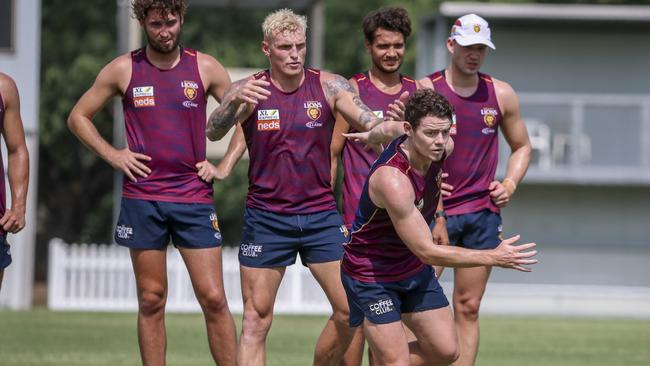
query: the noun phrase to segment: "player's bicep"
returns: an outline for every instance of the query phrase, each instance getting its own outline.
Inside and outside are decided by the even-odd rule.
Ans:
[[[71,116],[80,115],[92,119],[97,112],[102,109],[111,98],[121,93],[119,84],[123,83],[119,74],[119,69],[110,63],[100,72],[92,85],[82,96],[78,101],[71,112]]]
[[[5,88],[3,88],[3,96],[5,107],[5,116],[2,125],[2,132],[9,152],[12,152],[21,146],[25,145],[24,130],[20,113],[20,102],[19,93],[15,84],[13,81],[7,83]]]
[[[209,95],[212,95],[218,102],[222,102],[226,89],[232,84],[230,76],[224,67],[217,60],[210,56],[199,53],[203,60],[201,61],[202,71],[206,76],[208,86],[207,90]]]

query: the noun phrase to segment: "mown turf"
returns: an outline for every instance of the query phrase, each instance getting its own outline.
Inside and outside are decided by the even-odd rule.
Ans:
[[[593,319],[483,317],[481,348],[477,366],[539,365],[582,366],[650,365],[650,320]],[[25,312],[0,311],[0,366],[31,365],[88,365],[140,365],[134,314],[48,312],[43,309]],[[311,364],[314,345],[326,318],[307,316],[277,316],[269,336],[267,353],[268,365],[302,366]],[[202,317],[197,314],[172,314],[167,316],[168,338],[168,365],[211,365]],[[239,327],[241,317],[235,317]]]

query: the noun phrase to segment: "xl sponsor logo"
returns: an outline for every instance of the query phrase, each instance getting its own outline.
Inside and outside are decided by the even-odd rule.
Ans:
[[[383,300],[380,300],[377,302],[369,305],[369,310],[377,315],[380,315],[388,313],[395,310],[395,308],[393,304],[392,299],[387,299]]]
[[[133,228],[129,226],[123,225],[118,225],[116,228],[116,234],[119,239],[124,239],[128,240],[132,239],[133,235]]]
[[[242,256],[246,257],[255,258],[259,257],[262,253],[263,249],[263,245],[257,245],[253,243],[241,243],[240,248],[240,252]]]
[[[373,111],[373,114],[378,118],[382,118],[382,119],[384,118],[384,114],[383,111],[379,110],[380,111]]]
[[[154,87],[152,86],[145,86],[141,87],[134,87],[133,90],[133,96],[134,98],[143,97],[149,97],[147,96],[153,97],[154,95]]]
[[[280,117],[278,109],[262,109],[258,110],[257,121],[257,131],[273,131],[280,130]]]

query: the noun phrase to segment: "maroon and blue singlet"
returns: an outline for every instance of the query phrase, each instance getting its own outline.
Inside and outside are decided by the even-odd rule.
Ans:
[[[373,149],[365,149],[365,145],[359,142],[347,140],[342,150],[342,159],[344,174],[342,185],[342,209],[343,219],[346,226],[351,227],[354,221],[356,212],[363,187],[371,167],[378,155]],[[355,75],[353,79],[357,82],[360,98],[373,112],[377,117],[384,118],[388,110],[388,106],[396,100],[403,92],[408,91],[411,95],[418,89],[414,80],[404,76],[400,76],[402,87],[396,94],[387,94],[376,87],[371,81],[367,72]],[[352,126],[350,132],[357,132]]]
[[[436,207],[439,201],[442,166],[442,162],[432,162],[424,178],[411,167],[407,157],[400,146],[407,138],[404,134],[392,142],[373,165],[365,184],[360,198],[358,211],[353,226],[350,242],[343,247],[345,252],[342,263],[342,270],[353,279],[364,282],[394,282],[403,280],[419,272],[424,266],[423,262],[404,244],[396,231],[387,211],[383,208],[379,208],[370,200],[368,183],[371,175],[379,168],[383,166],[394,167],[407,176],[411,183],[415,193],[415,199],[414,203],[422,213],[427,222],[432,222],[435,209],[429,207]]]
[[[462,97],[456,94],[448,85],[445,78],[444,71],[439,71],[428,76],[432,83],[435,91],[442,95],[455,107],[455,130],[452,126],[451,136],[455,143],[454,153],[444,161],[444,171],[450,175],[445,181],[455,187],[450,196],[444,198],[444,205],[448,215],[457,215],[476,212],[486,209],[499,214],[499,209],[491,200],[488,187],[495,176],[498,160],[498,129],[502,120],[502,116],[497,99],[493,79],[488,75],[479,73],[479,83],[476,91],[470,97]]]
[[[201,203],[212,204],[212,185],[201,180],[194,165],[206,159],[206,140],[205,136],[207,100],[199,72],[196,51],[186,48],[181,48],[179,63],[171,69],[159,69],[149,61],[144,48],[131,52],[132,72],[131,79],[122,100],[124,113],[128,146],[130,150],[150,156],[152,161],[144,163],[152,170],[147,178],[137,177],[137,183],[125,178],[123,185],[123,198],[182,203]]]
[[[330,183],[330,147],[335,119],[323,91],[320,80],[320,71],[307,68],[304,72],[304,81],[296,90],[286,93],[271,84],[269,88],[271,94],[267,100],[260,101],[247,120],[242,123],[250,158],[249,172],[249,189],[246,203],[247,207],[276,213],[292,215],[302,215],[336,209],[335,201]],[[266,80],[271,80],[269,70],[258,72],[254,77],[258,79],[266,76]]]

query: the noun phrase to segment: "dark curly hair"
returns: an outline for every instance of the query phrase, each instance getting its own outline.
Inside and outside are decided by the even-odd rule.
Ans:
[[[150,9],[156,10],[160,12],[162,17],[166,17],[168,13],[177,14],[182,17],[185,15],[187,8],[186,0],[132,0],[131,6],[134,14],[137,20],[143,21],[146,17]]]
[[[454,110],[452,105],[440,94],[430,89],[419,89],[410,97],[405,106],[405,118],[415,130],[418,127],[423,117],[430,116],[452,121]]]
[[[371,45],[374,40],[374,33],[379,27],[390,31],[402,33],[405,41],[411,33],[411,22],[407,12],[404,8],[398,7],[384,7],[377,10],[375,10],[366,15],[363,20],[362,27],[366,39]]]

